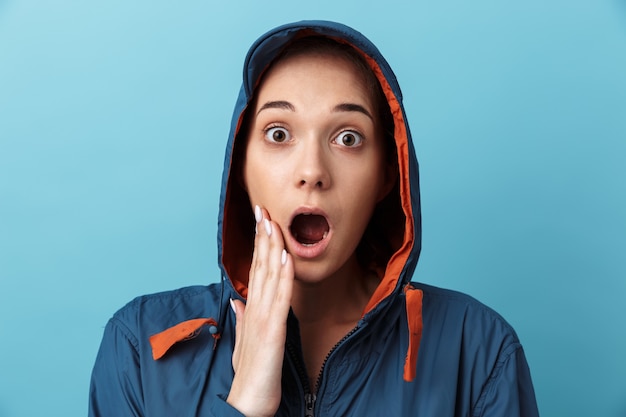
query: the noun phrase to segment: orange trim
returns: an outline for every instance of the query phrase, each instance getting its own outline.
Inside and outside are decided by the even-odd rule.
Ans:
[[[422,314],[422,305],[423,293],[420,289],[415,289],[409,285],[405,286],[406,306],[406,310],[409,333],[409,343],[407,353],[405,360],[403,378],[406,382],[410,382],[415,379],[417,366],[418,352],[422,334],[423,327]]]
[[[401,106],[392,89],[378,64],[374,59],[363,53],[363,55],[379,81],[389,104],[394,121],[395,129],[394,133],[398,155],[401,203],[405,218],[405,228],[404,239],[401,247],[389,260],[383,279],[370,299],[364,311],[363,315],[375,308],[379,303],[393,292],[402,271],[407,262],[413,246],[414,236],[414,224],[411,201],[408,142],[408,136]]]
[[[217,326],[217,322],[210,318],[199,318],[182,322],[159,333],[153,335],[149,338],[153,353],[153,359],[157,360],[164,356],[167,351],[176,343],[194,338],[199,332],[202,326],[207,325]],[[216,340],[220,338],[220,333],[214,333],[213,336]]]

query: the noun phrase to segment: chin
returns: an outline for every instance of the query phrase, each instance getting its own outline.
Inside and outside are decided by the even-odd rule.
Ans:
[[[331,275],[332,275],[333,271],[330,271],[326,268],[320,265],[316,265],[316,262],[304,262],[304,264],[297,262],[294,266],[295,280],[303,284],[315,284],[319,283],[323,281]]]
[[[331,259],[325,258],[312,260],[294,259],[294,270],[295,280],[303,284],[317,284],[326,281],[330,278],[335,282],[347,279],[349,280],[362,273],[362,269],[356,260],[356,256],[353,255],[346,260],[336,259]]]

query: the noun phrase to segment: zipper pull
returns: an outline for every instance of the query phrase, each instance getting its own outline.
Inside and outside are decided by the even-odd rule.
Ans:
[[[314,394],[307,393],[306,395],[305,393],[305,416],[308,417],[313,417],[314,415],[314,407],[316,399],[316,395]]]

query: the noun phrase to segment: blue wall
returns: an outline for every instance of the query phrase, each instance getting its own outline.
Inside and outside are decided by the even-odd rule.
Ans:
[[[423,194],[424,248],[417,280],[465,291],[498,310],[515,326],[526,348],[542,416],[626,416],[626,123],[626,3],[622,0],[436,1],[352,1],[280,2],[150,1],[0,1],[0,417],[85,416],[90,372],[106,320],[135,295],[218,280],[215,234],[222,156],[245,52],[256,36],[279,23],[306,18],[339,20],[359,28],[379,46],[395,70],[401,83],[421,165]]]

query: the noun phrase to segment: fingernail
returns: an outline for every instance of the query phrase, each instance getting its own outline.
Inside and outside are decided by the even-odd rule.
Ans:
[[[266,232],[268,236],[271,236],[272,229],[271,231],[271,225],[268,219],[264,219],[264,223]]]
[[[256,222],[258,223],[259,222],[262,220],[262,213],[261,208],[257,205],[255,205],[254,213]]]
[[[229,300],[231,308],[236,315],[236,311],[233,299],[231,297]]]
[[[281,259],[281,264],[284,265],[286,264],[287,258],[287,253],[285,249],[282,250]]]

